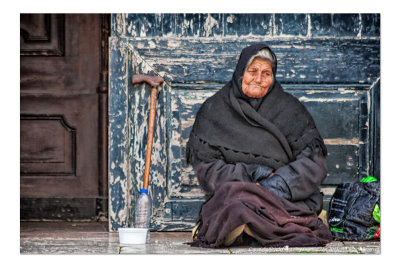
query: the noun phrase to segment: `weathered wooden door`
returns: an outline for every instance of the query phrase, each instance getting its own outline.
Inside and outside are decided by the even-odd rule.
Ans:
[[[143,177],[149,103],[149,87],[145,85],[131,85],[130,78],[133,74],[142,73],[163,76],[166,81],[161,88],[156,117],[156,126],[152,159],[150,190],[153,202],[152,230],[189,230],[194,226],[204,195],[191,168],[185,161],[185,148],[196,113],[202,103],[230,80],[241,50],[248,45],[263,42],[269,44],[276,53],[278,60],[277,78],[285,90],[300,99],[312,114],[328,148],[328,176],[322,188],[326,194],[325,207],[336,185],[342,182],[355,181],[362,177],[379,173],[379,152],[376,145],[377,127],[376,98],[379,94],[380,58],[379,15],[365,14],[205,14],[120,14],[112,16],[112,35],[110,41],[111,64],[110,69],[110,201],[110,230],[132,223],[133,209]]]
[[[106,167],[106,140],[107,68],[107,46],[102,53],[102,42],[107,41],[103,36],[108,27],[107,17],[99,15],[72,14],[68,15],[56,14],[21,14],[20,71],[20,172],[21,220],[58,219],[93,219],[96,215],[96,210],[106,212],[107,194],[107,173],[103,171]]]

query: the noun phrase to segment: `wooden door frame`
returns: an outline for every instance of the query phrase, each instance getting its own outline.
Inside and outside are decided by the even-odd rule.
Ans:
[[[109,50],[108,39],[110,35],[111,18],[111,14],[102,14],[101,17],[102,22],[101,25],[101,67],[100,80],[97,88],[97,92],[99,96],[99,147],[98,145],[99,153],[99,160],[98,164],[99,170],[98,172],[99,176],[99,197],[98,204],[100,212],[107,213],[108,209],[108,104],[109,82],[108,77],[109,69]]]

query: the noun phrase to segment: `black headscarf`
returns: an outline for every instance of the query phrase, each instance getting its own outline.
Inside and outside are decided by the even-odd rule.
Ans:
[[[303,105],[293,96],[285,92],[276,80],[264,97],[259,100],[258,109],[254,109],[250,98],[243,94],[241,86],[241,78],[245,70],[248,60],[261,49],[268,48],[275,58],[275,55],[268,46],[261,44],[256,44],[243,49],[231,81],[215,94],[204,102],[197,114],[187,146],[187,159],[190,164],[193,156],[203,161],[208,162],[218,159],[222,159],[229,163],[239,162],[261,164],[276,169],[289,163],[307,146],[313,150],[317,147],[326,156],[326,148],[311,116]],[[272,69],[275,78],[276,64]]]
[[[264,44],[257,44],[244,48],[240,56],[234,73],[232,79],[232,84],[234,95],[239,98],[243,99],[249,102],[251,106],[257,110],[262,102],[269,92],[274,85],[275,77],[277,66],[276,56],[270,48]],[[273,78],[274,80],[269,89],[264,97],[260,98],[252,98],[243,93],[242,86],[242,78],[249,60],[254,55],[261,49],[268,49],[272,56],[274,60],[271,64],[272,69],[273,73]]]

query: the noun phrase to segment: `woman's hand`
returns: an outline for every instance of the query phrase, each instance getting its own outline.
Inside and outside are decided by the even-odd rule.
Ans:
[[[267,178],[265,178],[260,181],[260,185],[266,188],[271,191],[278,196],[284,198],[288,200],[291,200],[291,192],[283,178],[278,175],[271,177],[271,175]]]
[[[273,176],[274,174],[274,172],[273,172],[267,177],[269,178]],[[256,182],[257,185],[262,185],[258,182]]]

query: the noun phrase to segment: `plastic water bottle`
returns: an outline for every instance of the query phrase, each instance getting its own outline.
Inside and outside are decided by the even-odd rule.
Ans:
[[[150,224],[151,210],[152,204],[151,199],[148,193],[148,189],[141,189],[139,198],[137,200],[135,207],[135,227],[138,228],[145,228],[149,229]],[[147,241],[149,241],[150,234],[148,230],[147,237]]]

